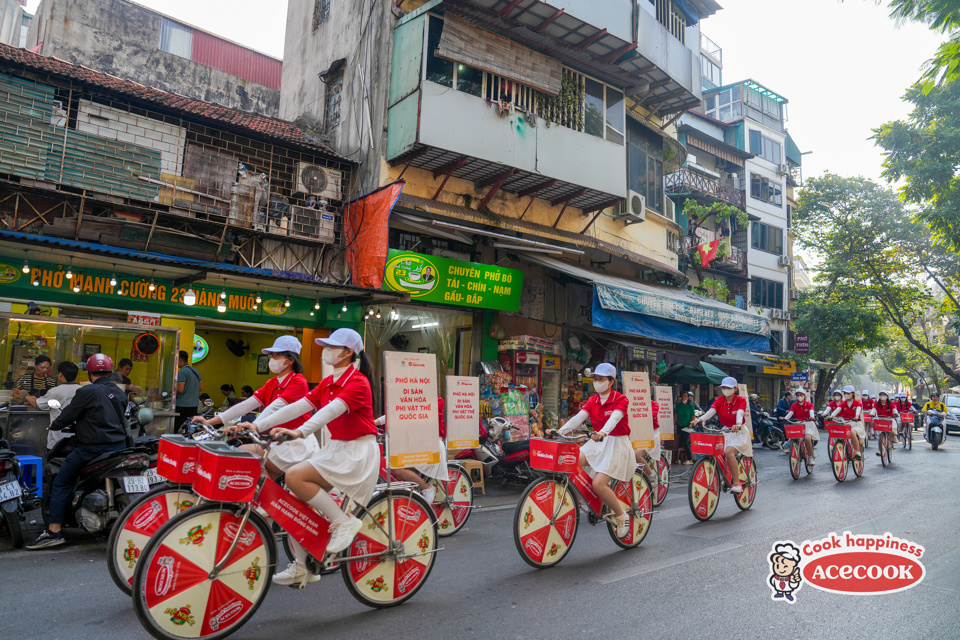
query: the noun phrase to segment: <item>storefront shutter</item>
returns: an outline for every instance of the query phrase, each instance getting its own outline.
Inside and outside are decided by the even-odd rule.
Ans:
[[[436,56],[497,75],[537,89],[552,96],[558,95],[561,88],[561,65],[559,61],[534,51],[515,42],[480,28],[466,21],[447,14]]]

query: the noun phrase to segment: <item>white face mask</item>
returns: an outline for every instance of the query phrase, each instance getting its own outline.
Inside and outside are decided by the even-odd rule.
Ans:
[[[343,349],[338,347],[325,347],[322,352],[322,361],[328,365],[332,366],[340,362],[343,358]]]
[[[735,391],[735,389],[729,388],[722,388],[722,392],[724,396],[729,397],[733,395]]]
[[[268,366],[271,372],[278,374],[287,366],[285,360],[273,359],[272,357],[269,361]]]
[[[853,400],[853,394],[845,394],[844,399],[845,397],[845,400],[849,401]]]
[[[610,387],[609,381],[598,381],[593,383],[593,386],[596,392],[602,394],[607,392]]]

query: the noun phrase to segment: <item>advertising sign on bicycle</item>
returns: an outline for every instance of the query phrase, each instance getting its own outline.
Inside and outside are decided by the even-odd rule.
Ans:
[[[753,439],[754,431],[752,423],[751,411],[745,411],[745,422],[747,426],[748,430],[750,434],[751,440]],[[745,399],[749,397],[749,393],[746,384],[738,384],[738,391],[739,395]]]
[[[292,494],[284,490],[275,482],[266,478],[258,498],[258,503],[275,521],[306,549],[317,558],[323,558],[329,539],[328,522],[307,504]]]
[[[384,356],[385,364],[385,402],[386,428],[389,435],[389,450],[391,466],[397,468],[439,463],[441,455],[437,435],[439,431],[439,421],[436,355],[424,353],[385,352]]]
[[[479,447],[479,378],[467,376],[446,376],[445,418],[447,445],[449,449],[474,449]]]
[[[622,372],[623,392],[628,397],[628,421],[631,432],[630,439],[634,450],[643,449],[653,449],[655,445],[649,375],[645,372],[627,372]],[[603,426],[593,425],[598,428]]]
[[[659,406],[658,419],[660,435],[662,441],[669,441],[674,440],[675,435],[674,414],[674,406],[672,398],[672,389],[668,386],[656,386],[654,389],[656,396],[655,398]]]

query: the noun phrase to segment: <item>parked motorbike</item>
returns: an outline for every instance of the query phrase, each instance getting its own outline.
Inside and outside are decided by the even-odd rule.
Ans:
[[[779,421],[775,422],[771,420],[769,412],[762,410],[758,411],[751,411],[751,418],[753,426],[755,440],[772,450],[778,450],[785,451],[784,446],[786,442],[785,432]]]
[[[456,459],[477,459],[483,464],[485,474],[491,481],[499,481],[502,489],[512,482],[525,486],[540,475],[530,467],[530,449],[529,440],[516,441],[507,439],[511,425],[505,418],[493,417],[481,422],[480,433],[480,447],[462,451],[456,455]]]
[[[144,473],[150,466],[149,448],[133,445],[115,452],[106,453],[89,462],[82,470],[75,486],[64,526],[77,526],[92,534],[105,532],[131,501],[131,497],[149,491],[150,481]],[[64,438],[58,442],[48,454],[44,470],[44,487],[41,513],[45,523],[49,524],[49,501],[53,483],[67,456],[74,448],[73,438]],[[52,408],[59,408],[59,403],[55,400],[48,402]]]
[[[933,410],[925,411],[926,419],[926,437],[933,450],[937,450],[939,446],[943,441],[945,437],[945,427],[944,422],[946,414],[942,412]]]
[[[10,448],[6,440],[0,438],[0,513],[3,517],[0,521],[6,529],[14,548],[21,548],[24,544],[24,537],[22,524],[25,512],[37,508],[39,500],[32,491],[22,486],[19,479],[21,470],[19,462],[15,454]],[[6,408],[10,403],[0,404],[0,410]]]

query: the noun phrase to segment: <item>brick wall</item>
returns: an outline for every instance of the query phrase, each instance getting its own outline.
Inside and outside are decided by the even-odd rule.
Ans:
[[[185,141],[185,130],[181,127],[85,100],[80,100],[77,118],[77,131],[95,134],[108,139],[124,142],[155,150],[160,153],[162,173],[182,177],[182,163]]]

